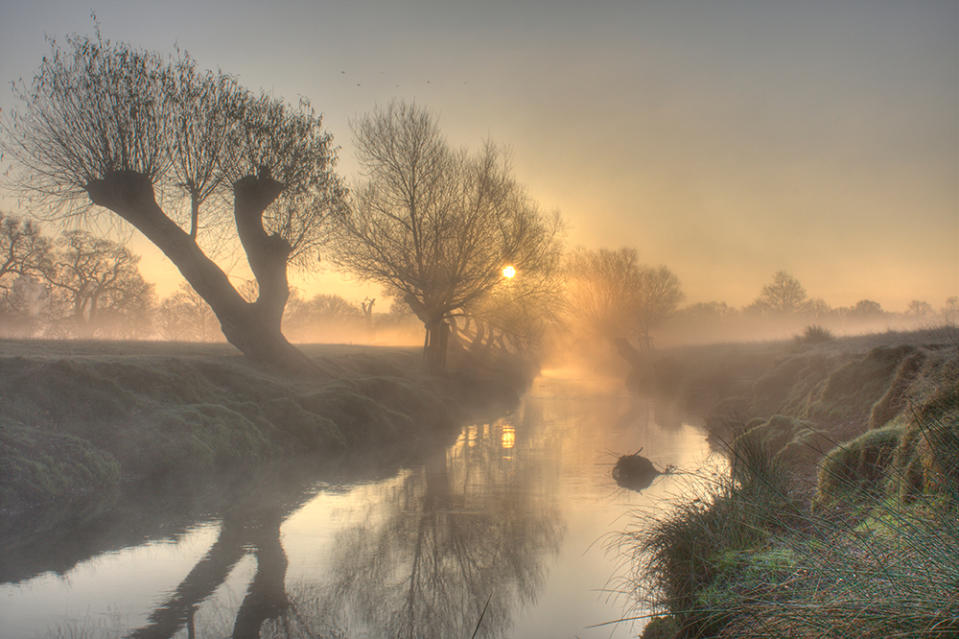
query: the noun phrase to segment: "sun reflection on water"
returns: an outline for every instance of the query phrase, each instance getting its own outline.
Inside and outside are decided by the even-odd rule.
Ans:
[[[504,449],[512,449],[515,444],[515,428],[511,425],[503,423],[501,435],[501,447]]]

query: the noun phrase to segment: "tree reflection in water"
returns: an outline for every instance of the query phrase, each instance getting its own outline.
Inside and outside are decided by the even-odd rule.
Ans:
[[[238,561],[251,549],[256,555],[257,571],[237,614],[232,636],[236,639],[257,638],[263,622],[280,616],[287,608],[288,602],[285,590],[285,579],[288,562],[280,542],[280,525],[289,513],[287,509],[258,507],[253,509],[236,509],[224,517],[218,539],[207,553],[179,585],[171,597],[151,614],[148,625],[136,630],[129,635],[133,639],[168,639],[186,624],[190,639],[196,636],[194,624],[194,613],[198,605],[213,593],[225,580]]]
[[[195,629],[194,615],[198,607],[224,582],[238,562],[249,553],[255,554],[257,570],[236,613],[231,636],[235,639],[256,639],[265,621],[272,619],[284,619],[290,607],[285,585],[288,560],[280,541],[280,527],[284,520],[312,496],[298,476],[292,475],[288,477],[280,476],[261,482],[259,490],[254,491],[224,514],[217,540],[206,554],[194,567],[166,601],[151,614],[147,624],[128,635],[131,639],[169,639],[186,625],[188,639],[200,636]]]
[[[534,456],[525,455],[524,430],[503,419],[493,423],[465,428],[454,446],[431,457],[426,464],[404,472],[400,481],[386,484],[381,502],[369,504],[365,523],[340,532],[334,543],[328,572],[288,593],[285,584],[288,560],[280,541],[280,525],[304,502],[304,496],[254,496],[225,515],[216,542],[163,604],[151,614],[148,624],[129,635],[132,639],[168,639],[186,626],[188,639],[197,636],[193,613],[226,579],[239,560],[252,551],[258,567],[233,621],[232,638],[355,636],[359,634],[405,638],[470,637],[482,617],[478,637],[501,637],[508,631],[514,609],[534,601],[545,580],[543,558],[558,551],[563,531],[555,504],[544,482],[549,481]]]
[[[302,599],[298,597],[300,613],[349,630],[349,635],[431,638],[470,637],[482,616],[478,637],[502,637],[509,628],[515,607],[533,602],[544,581],[543,557],[557,552],[563,532],[557,509],[544,485],[543,467],[530,458],[517,463],[522,452],[522,428],[515,430],[510,422],[504,420],[466,429],[452,448],[410,473],[385,496],[386,504],[371,512],[365,523],[341,533],[334,544],[328,584],[305,588]]]

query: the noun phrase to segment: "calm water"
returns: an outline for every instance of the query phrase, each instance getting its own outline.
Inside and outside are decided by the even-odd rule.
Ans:
[[[81,562],[60,576],[50,572],[0,587],[0,636],[13,638],[202,637],[260,637],[470,637],[482,617],[478,637],[634,637],[641,627],[624,623],[589,628],[622,617],[627,601],[609,592],[616,588],[622,560],[608,548],[609,535],[630,525],[630,511],[665,507],[664,498],[679,491],[679,477],[661,476],[642,494],[619,488],[609,474],[617,456],[640,448],[661,467],[697,468],[710,454],[702,431],[654,413],[646,403],[629,397],[616,382],[606,386],[548,372],[539,378],[516,411],[493,422],[464,427],[453,445],[423,463],[373,483],[315,486],[307,496],[239,509],[228,518],[201,521],[167,537],[100,554]]]

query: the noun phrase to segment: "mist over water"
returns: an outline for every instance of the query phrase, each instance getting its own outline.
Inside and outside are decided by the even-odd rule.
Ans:
[[[0,96],[0,639],[194,639],[198,637],[612,638],[638,636],[647,613],[645,595],[670,574],[703,578],[684,600],[650,596],[687,634],[690,603],[711,605],[719,591],[759,593],[726,577],[749,576],[771,537],[733,510],[729,520],[761,538],[733,548],[742,566],[731,571],[723,519],[714,552],[666,541],[701,563],[658,569],[648,545],[625,557],[615,539],[641,539],[682,495],[693,521],[723,499],[710,501],[708,472],[729,472],[726,489],[744,485],[709,444],[755,444],[805,481],[803,499],[826,494],[817,483],[828,459],[841,469],[846,441],[870,487],[894,488],[879,463],[909,469],[911,483],[938,463],[922,421],[954,425],[957,331],[959,331],[957,3],[250,3],[220,12],[199,5],[158,12],[134,0],[94,17],[23,2],[16,10],[0,10],[0,81],[23,77]],[[808,602],[841,600],[815,587]]]
[[[482,637],[554,637],[574,632],[583,637],[633,636],[637,626],[624,625],[588,630],[587,626],[620,618],[627,603],[609,592],[622,568],[622,558],[608,551],[608,534],[624,526],[626,513],[635,508],[651,508],[679,488],[675,478],[663,475],[641,494],[618,487],[609,474],[618,455],[641,449],[660,466],[697,467],[710,454],[702,431],[660,415],[660,424],[651,405],[625,394],[620,383],[554,370],[541,376],[516,410],[495,421],[464,425],[451,445],[384,479],[289,486],[289,495],[276,485],[258,488],[223,514],[215,512],[168,535],[161,526],[144,534],[144,541],[100,553],[91,539],[92,554],[59,575],[47,571],[0,586],[1,637],[22,638],[82,635],[86,637],[186,637],[191,623],[199,636],[225,636],[262,623],[264,636],[408,636],[431,637],[470,636],[482,615]]]

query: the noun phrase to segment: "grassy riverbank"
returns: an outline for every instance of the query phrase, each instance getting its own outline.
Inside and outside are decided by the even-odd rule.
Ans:
[[[669,353],[656,364],[661,374],[647,389],[696,406],[731,462],[731,475],[711,482],[709,489],[673,505],[666,514],[649,517],[624,542],[632,554],[635,582],[651,585],[636,591],[638,602],[666,614],[649,624],[644,637],[952,637],[959,633],[959,409],[959,337],[955,329],[832,340],[697,348]]]
[[[0,524],[90,505],[109,506],[121,493],[172,486],[201,486],[210,475],[226,473],[247,474],[282,459],[309,458],[319,464],[359,449],[380,450],[383,456],[417,445],[440,429],[467,419],[471,409],[514,400],[524,383],[524,373],[504,363],[471,366],[472,371],[437,380],[424,374],[418,349],[339,346],[306,347],[323,372],[308,379],[284,377],[253,366],[226,345],[78,342],[2,341],[0,345]]]

